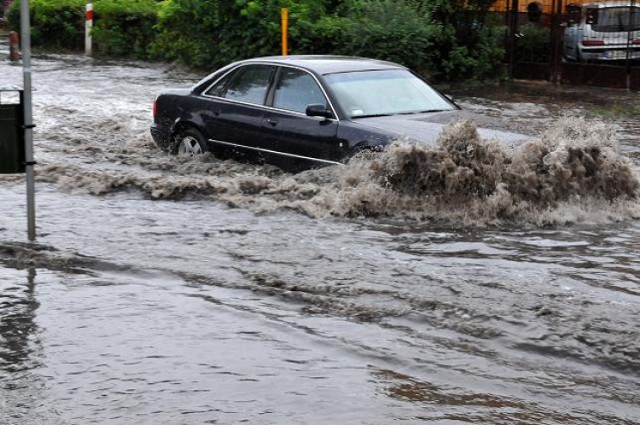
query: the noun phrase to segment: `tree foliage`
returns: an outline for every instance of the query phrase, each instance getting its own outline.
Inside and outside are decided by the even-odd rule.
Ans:
[[[501,32],[485,26],[485,15],[493,0],[94,0],[97,20],[93,31],[99,52],[120,56],[128,54],[143,58],[152,57],[181,62],[194,67],[213,69],[233,61],[250,57],[280,55],[280,9],[289,8],[289,54],[338,54],[370,57],[402,63],[424,74],[448,79],[483,78],[494,75],[503,54]],[[82,41],[82,18],[85,0],[31,0],[34,17],[34,44],[78,48]]]
[[[77,49],[82,47],[84,43],[84,12],[85,4],[84,0],[30,0],[31,37],[33,45],[44,45],[54,48],[62,48]],[[9,10],[8,17],[11,28],[18,31],[20,27],[20,0],[15,0]]]
[[[258,56],[277,55],[280,51],[280,10],[284,7],[289,8],[290,34],[293,49],[298,51],[300,46],[301,30],[307,24],[316,21],[326,14],[322,0],[195,0],[162,0],[159,11],[158,36],[152,46],[152,50],[157,54],[171,60],[179,60],[189,65],[204,68],[214,68],[236,60]]]
[[[118,56],[131,56],[144,59],[151,58],[149,46],[156,37],[155,27],[157,20],[157,14],[158,4],[156,0],[93,0],[96,20],[93,32],[93,38],[98,50],[104,54]]]
[[[93,32],[94,41],[98,50],[106,54],[144,58],[148,58],[148,46],[155,37],[155,28],[158,0],[93,0],[95,15],[95,24]],[[30,15],[32,27],[32,45],[37,46],[45,46],[50,48],[81,49],[84,45],[85,22],[84,17],[87,0],[30,0]],[[18,30],[20,25],[20,0],[12,2],[9,12],[9,19],[12,29]]]

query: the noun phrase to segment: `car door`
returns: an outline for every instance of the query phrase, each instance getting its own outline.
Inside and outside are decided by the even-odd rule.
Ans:
[[[207,111],[203,114],[203,118],[209,143],[213,145],[232,147],[247,147],[253,150],[267,147],[262,126],[264,118],[266,98],[275,73],[276,67],[272,65],[260,64],[250,64],[241,66],[220,79],[202,94],[208,99]]]
[[[277,75],[275,84],[268,103],[271,107],[263,119],[263,130],[274,150],[282,154],[291,154],[322,161],[334,161],[342,158],[344,150],[337,140],[338,120],[334,118],[310,117],[306,115],[306,106],[313,104],[321,104],[330,109],[330,103],[315,77],[310,73],[301,69],[289,67],[281,67]]]

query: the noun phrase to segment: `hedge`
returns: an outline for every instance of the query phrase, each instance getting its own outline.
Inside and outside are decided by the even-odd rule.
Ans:
[[[95,22],[93,33],[97,53],[116,56],[130,56],[143,59],[154,58],[180,62],[192,67],[210,70],[236,60],[252,57],[280,54],[280,8],[289,7],[291,54],[341,54],[370,57],[399,62],[429,76],[439,76],[447,80],[493,77],[503,56],[502,41],[505,32],[485,27],[484,16],[493,0],[94,0]],[[85,0],[31,0],[34,46],[77,49],[82,48],[84,26],[83,19]],[[18,27],[18,0],[9,12],[11,26]]]
[[[157,22],[158,0],[93,0],[95,19],[93,34],[96,51],[107,55],[149,58],[148,47],[156,36],[154,28]],[[58,49],[82,49],[84,45],[85,22],[84,17],[87,0],[30,0],[30,9],[32,32],[32,45]],[[8,15],[11,29],[19,29],[19,14],[20,0],[15,0],[11,6]]]
[[[94,0],[95,22],[93,33],[93,38],[100,53],[115,56],[131,56],[142,59],[150,59],[149,48],[156,35],[154,27],[157,23],[157,16],[158,2],[154,0]]]
[[[44,46],[52,48],[79,49],[84,46],[84,10],[86,2],[82,0],[30,0],[31,40],[33,46]],[[18,31],[20,27],[20,0],[15,0],[9,8],[8,18],[11,29]]]

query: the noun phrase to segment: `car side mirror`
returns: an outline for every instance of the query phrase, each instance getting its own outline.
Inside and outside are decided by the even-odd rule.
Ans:
[[[316,117],[333,118],[333,114],[331,110],[326,107],[326,105],[320,104],[311,104],[306,107],[306,115],[310,117]]]

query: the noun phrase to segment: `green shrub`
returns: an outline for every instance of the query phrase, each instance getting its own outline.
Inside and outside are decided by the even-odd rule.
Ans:
[[[155,36],[154,26],[157,22],[157,0],[94,0],[95,21],[92,34],[96,45],[96,51],[100,53],[122,56],[148,57],[148,46]],[[51,48],[82,49],[84,45],[85,22],[84,17],[87,0],[30,0],[30,9],[32,32],[32,45]],[[19,30],[19,0],[12,4],[9,15],[11,29]]]
[[[433,67],[431,52],[435,35],[441,27],[432,20],[429,14],[419,8],[410,0],[357,0],[344,10],[345,17],[339,17],[319,22],[313,32],[321,35],[327,32],[325,28],[329,27],[329,32],[334,39],[334,44],[328,53],[336,53],[373,58],[397,62],[423,73],[428,73]],[[324,24],[324,28],[317,27]]]
[[[232,61],[254,56],[279,55],[281,51],[280,24],[280,11],[282,7],[289,7],[289,54],[342,54],[371,57],[400,62],[416,69],[425,70],[430,67],[430,51],[432,34],[439,28],[427,15],[416,8],[411,0],[351,0],[343,2],[340,7],[316,0],[259,0],[239,2],[226,2],[214,0],[163,0],[159,11],[158,36],[152,46],[153,53],[169,60],[178,60],[188,65],[206,68],[214,68]]]
[[[112,55],[162,59],[181,62],[189,66],[212,70],[230,62],[251,57],[281,54],[280,11],[282,7],[289,7],[289,54],[340,54],[370,57],[401,63],[424,74],[450,80],[493,77],[504,52],[502,48],[503,34],[500,30],[492,30],[484,25],[487,11],[493,0],[93,0],[96,17],[93,33],[97,52]],[[85,0],[32,0],[33,44],[57,48],[83,48]],[[14,30],[18,27],[18,0],[12,6],[9,16]]]
[[[144,59],[150,58],[149,46],[155,37],[155,31],[154,27],[157,23],[157,12],[158,4],[156,0],[94,0],[95,21],[92,33],[97,51],[103,54],[126,57],[131,56]]]
[[[528,24],[519,28],[519,35],[516,39],[516,60],[522,62],[549,62],[551,53],[551,29],[529,24]]]
[[[453,80],[494,78],[504,56],[504,30],[500,27],[487,27],[484,23],[493,0],[343,0],[337,8],[328,8],[332,13],[309,25],[303,36],[307,41],[301,44],[308,53],[335,53],[371,57],[398,62],[432,78],[444,80]]]
[[[281,51],[280,22],[280,10],[284,7],[289,7],[291,54],[303,51],[299,42],[302,37],[301,31],[307,23],[318,19],[325,14],[322,0],[265,0],[243,1],[207,0],[162,0],[158,14],[157,36],[152,46],[152,53],[169,60],[176,60],[191,66],[210,69],[215,68],[236,60],[258,56],[280,55]]]
[[[502,30],[489,28],[485,25],[489,8],[496,0],[414,0],[428,11],[433,19],[441,26],[434,39],[434,61],[441,76],[448,80],[462,80],[471,78],[482,79],[495,77],[495,72],[504,56],[503,42],[504,38]]]
[[[61,48],[80,49],[84,44],[84,22],[85,0],[30,0],[31,40],[34,46],[44,46],[54,48]],[[16,0],[11,5],[8,16],[11,30],[20,31],[20,0]]]
[[[237,17],[225,12],[224,8],[215,0],[165,0],[160,3],[158,14],[157,35],[151,46],[151,50],[153,54],[168,60],[176,60],[191,66],[207,68],[214,68],[221,64],[214,59],[218,49],[227,49],[219,44],[223,37],[223,25],[225,21],[229,22]]]

